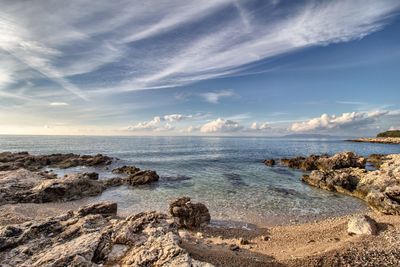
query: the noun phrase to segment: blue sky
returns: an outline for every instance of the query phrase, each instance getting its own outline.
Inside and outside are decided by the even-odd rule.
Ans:
[[[316,133],[342,135],[373,135],[380,131],[400,128],[400,2],[396,0],[279,1],[223,0],[207,1],[162,0],[154,1],[0,1],[0,133],[12,134],[199,135],[243,135],[276,136],[295,133]]]

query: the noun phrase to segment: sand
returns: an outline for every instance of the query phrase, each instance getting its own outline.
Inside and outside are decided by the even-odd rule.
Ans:
[[[187,250],[193,258],[211,263],[218,266],[341,266],[351,262],[351,266],[375,266],[383,264],[387,266],[395,266],[400,260],[398,252],[400,241],[400,217],[377,214],[373,212],[367,213],[378,222],[379,232],[377,236],[352,236],[347,234],[347,222],[350,215],[304,223],[279,225],[266,228],[257,227],[253,228],[232,228],[210,225],[198,231],[179,230],[182,240],[181,246]],[[20,223],[28,220],[44,218],[50,216],[55,216],[77,208],[85,201],[76,202],[37,204],[16,204],[0,206],[0,226],[12,223]],[[244,243],[248,242],[248,244],[239,243],[242,238]],[[375,256],[375,260],[370,258]]]

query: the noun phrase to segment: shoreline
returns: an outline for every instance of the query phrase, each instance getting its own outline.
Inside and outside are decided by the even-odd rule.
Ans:
[[[132,186],[157,182],[158,176],[155,171],[141,170],[133,166],[122,166],[111,171],[123,176],[110,179],[111,183],[100,179],[93,173],[79,173],[58,177],[52,172],[44,171],[46,167],[55,165],[63,167],[110,165],[112,159],[102,155],[89,156],[72,154],[64,154],[33,156],[27,153],[0,153],[0,201],[0,211],[4,216],[0,217],[0,249],[5,248],[4,253],[0,254],[0,263],[7,262],[44,266],[43,262],[58,262],[64,251],[71,256],[62,258],[63,265],[83,261],[90,264],[131,264],[137,262],[156,262],[153,266],[163,266],[168,262],[172,266],[183,262],[191,266],[298,266],[367,265],[394,266],[400,264],[400,216],[378,213],[387,211],[398,214],[397,193],[392,184],[375,184],[370,182],[390,181],[399,170],[400,155],[375,156],[376,171],[366,171],[365,166],[367,159],[350,152],[342,152],[331,157],[327,155],[281,159],[293,168],[313,171],[308,175],[303,175],[303,181],[323,189],[352,195],[355,190],[371,193],[373,188],[364,186],[383,186],[382,196],[389,197],[386,202],[369,202],[368,197],[366,203],[381,205],[378,210],[361,210],[344,215],[310,216],[299,218],[288,216],[285,222],[256,224],[241,222],[218,220],[218,216],[211,221],[207,207],[201,203],[191,203],[189,198],[184,197],[171,202],[168,209],[162,211],[134,213],[118,210],[115,202],[105,201],[94,203],[91,197],[100,195],[109,186],[120,186],[128,183]],[[371,218],[371,225],[377,229],[371,234],[350,232],[350,220],[361,218]],[[345,179],[352,178],[354,174],[362,175],[356,184]],[[76,251],[89,251],[85,259]],[[38,253],[25,253],[26,247]],[[156,256],[147,254],[153,249],[157,252]],[[362,224],[360,229],[364,231],[366,226]]]
[[[352,142],[369,143],[373,143],[390,144],[400,144],[400,138],[396,137],[376,137],[374,138],[360,138],[347,140],[345,141]]]

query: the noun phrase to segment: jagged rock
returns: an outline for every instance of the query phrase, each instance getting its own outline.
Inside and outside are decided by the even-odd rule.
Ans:
[[[382,163],[383,163],[386,156],[387,155],[379,154],[371,154],[370,156],[369,154],[367,161],[371,163],[375,168],[379,169]]]
[[[146,212],[131,216],[125,219],[110,215],[115,215],[115,203],[100,203],[92,206],[87,206],[76,212],[70,212],[64,215],[36,222],[32,221],[17,225],[0,226],[0,266],[96,266],[100,265],[109,266],[199,266],[213,266],[209,264],[193,260],[184,249],[179,247],[180,240],[176,225],[164,214],[153,212]]]
[[[185,228],[192,229],[198,228],[205,225],[209,223],[211,219],[209,212],[207,208],[204,204],[200,203],[192,203],[189,197],[183,197],[177,199],[170,203],[169,209],[171,215],[177,219],[177,223],[179,227]]]
[[[355,215],[350,218],[348,222],[348,227],[347,231],[349,234],[366,235],[375,235],[377,232],[377,228],[376,223],[373,219],[366,215]]]
[[[269,160],[264,160],[264,164],[268,166],[274,166],[276,163],[277,162],[273,159],[267,159]]]
[[[129,175],[126,179],[126,181],[128,184],[133,186],[146,184],[160,180],[158,175],[155,171],[147,170],[142,170],[144,171],[139,171],[133,174]]]
[[[345,152],[341,153],[338,153],[331,157],[325,158],[325,157],[318,159],[317,163],[318,169],[323,170],[333,170],[347,168],[365,168],[366,160],[365,158],[359,156],[352,152]]]
[[[81,216],[85,216],[89,214],[93,214],[112,215],[116,215],[117,211],[117,203],[111,202],[101,202],[99,203],[93,204],[85,206],[81,208],[77,211],[77,214]]]
[[[364,169],[356,168],[347,168],[335,170],[319,170],[313,171],[308,175],[303,175],[303,181],[311,185],[332,191],[344,193],[363,199],[374,209],[385,214],[400,215],[400,154],[388,155],[384,158],[379,170],[372,171],[368,171]]]
[[[16,153],[8,152],[2,152],[0,155],[0,171],[13,170],[24,168],[32,171],[36,171],[48,166],[56,167],[61,168],[67,168],[79,166],[95,166],[108,165],[112,163],[113,158],[99,154],[93,156],[89,155],[79,155],[70,153],[68,154],[35,155],[32,155],[27,152],[20,152]]]
[[[112,170],[113,173],[120,174],[124,174],[131,175],[136,173],[141,170],[140,169],[134,166],[121,166],[123,167],[116,168]]]
[[[300,169],[305,171],[320,170],[332,170],[352,167],[357,168],[365,168],[366,160],[365,158],[357,156],[354,152],[343,152],[342,153],[338,153],[331,157],[327,155],[312,155],[308,157],[297,157],[289,159],[281,159],[281,164],[291,168]]]
[[[48,174],[41,172],[34,172],[23,169],[13,171],[8,171],[0,172],[0,204],[13,203],[22,203],[31,202],[38,203],[73,200],[89,196],[93,196],[99,194],[105,190],[106,186],[104,182],[98,180],[98,173],[84,173],[70,174],[60,178],[52,176],[49,178]]]

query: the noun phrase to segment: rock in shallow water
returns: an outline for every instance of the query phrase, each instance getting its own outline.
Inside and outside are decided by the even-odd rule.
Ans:
[[[97,266],[101,264],[108,266],[115,265],[126,266],[213,266],[206,263],[193,260],[184,249],[179,247],[180,240],[176,225],[164,214],[156,212],[145,212],[125,218],[126,219],[115,217],[116,203],[100,203],[81,208],[78,212],[70,212],[64,215],[37,222],[33,221],[18,225],[0,227],[0,266]]]
[[[350,234],[365,235],[376,235],[377,233],[377,227],[376,223],[373,219],[366,215],[354,215],[349,219],[347,232]]]
[[[184,228],[193,229],[198,228],[205,225],[209,223],[211,218],[210,214],[207,208],[204,204],[200,203],[192,203],[189,197],[183,197],[177,199],[170,203],[169,209],[172,216],[177,219],[177,223],[179,227]]]
[[[340,192],[355,196],[364,200],[374,209],[385,214],[400,215],[400,154],[388,155],[384,158],[379,170],[369,171],[359,168],[347,168],[336,170],[317,170],[313,171],[308,175],[303,175],[303,181],[311,185],[322,188],[327,190]]]

